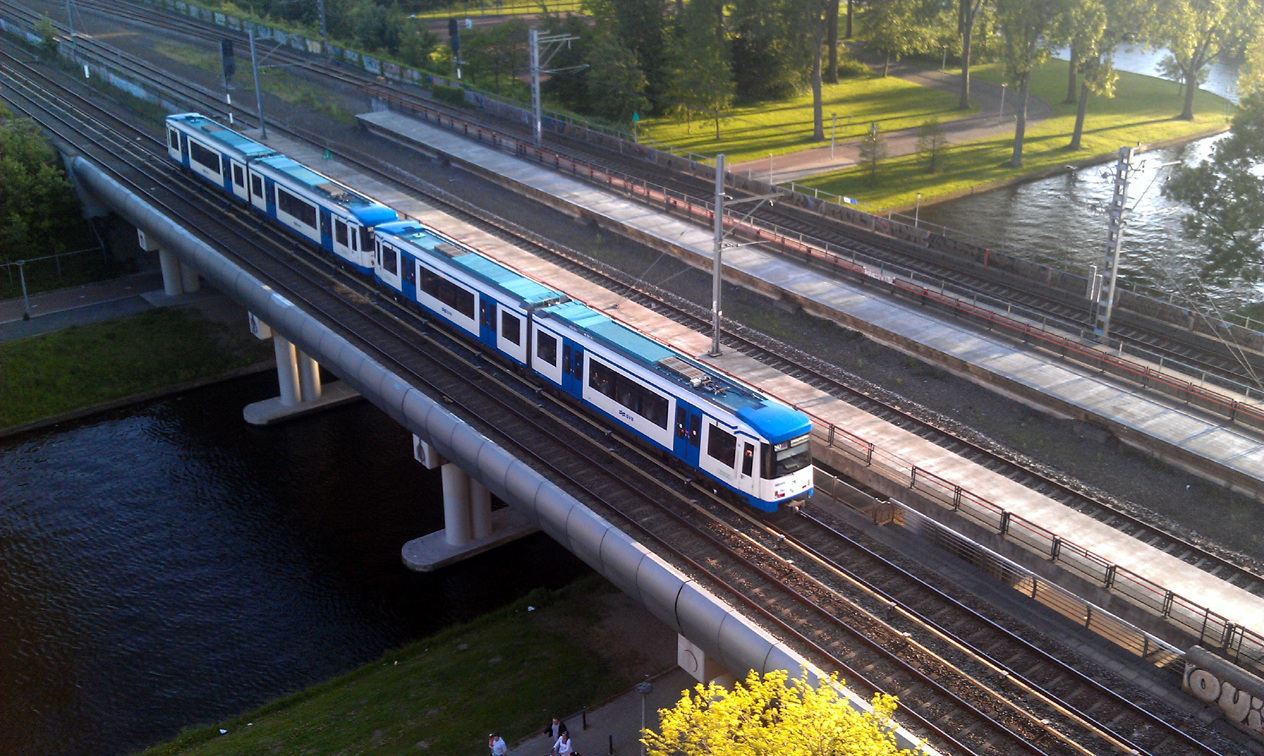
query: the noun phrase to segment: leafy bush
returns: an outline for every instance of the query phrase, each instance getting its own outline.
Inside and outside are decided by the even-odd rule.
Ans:
[[[434,85],[431,90],[432,96],[437,101],[461,108],[465,105],[464,90],[458,87],[451,87],[439,85]]]

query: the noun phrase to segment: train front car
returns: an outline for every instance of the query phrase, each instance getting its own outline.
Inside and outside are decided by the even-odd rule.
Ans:
[[[811,425],[808,417],[656,340],[576,301],[542,308],[536,320],[540,338],[552,345],[561,340],[561,350],[550,350],[552,360],[535,360],[533,370],[561,391],[624,426],[629,431],[701,473],[735,497],[759,509],[772,512],[785,505],[796,509],[812,492],[812,469],[808,441]]]
[[[764,396],[761,406],[745,408],[737,412],[738,417],[748,423],[763,439],[759,463],[761,474],[757,506],[768,511],[775,511],[778,506],[785,505],[797,511],[812,494],[814,483],[810,444],[812,426],[810,419],[804,414]]]

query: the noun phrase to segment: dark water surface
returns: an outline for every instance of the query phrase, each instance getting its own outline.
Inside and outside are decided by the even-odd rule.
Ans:
[[[402,543],[443,526],[438,472],[427,472],[412,460],[410,435],[366,402],[272,429],[251,429],[240,417],[244,404],[276,394],[275,377],[267,373],[114,414],[54,432],[0,444],[0,755],[123,754],[166,738],[183,726],[216,720],[337,674],[456,621],[469,619],[542,585],[560,587],[588,569],[542,534],[430,576],[408,572],[400,561]]]

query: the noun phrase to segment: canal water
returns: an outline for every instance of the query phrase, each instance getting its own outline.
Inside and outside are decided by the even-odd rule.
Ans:
[[[266,373],[0,444],[0,753],[8,756],[121,755],[170,737],[183,727],[232,715],[372,660],[384,651],[490,610],[541,586],[560,587],[587,571],[587,567],[541,534],[429,576],[404,569],[399,550],[405,541],[442,527],[439,475],[413,462],[409,434],[366,402],[271,429],[253,429],[242,422],[243,405],[276,394],[275,377]]]
[[[921,221],[957,229],[968,229],[980,244],[1085,275],[1093,264],[1102,267],[1107,248],[1107,219],[1104,210],[1114,191],[1113,163],[1086,168],[921,209]],[[1160,291],[1160,296],[1176,300],[1210,301],[1227,308],[1260,295],[1252,288],[1233,281],[1200,281],[1196,274],[1204,250],[1182,232],[1183,205],[1165,199],[1160,191],[1175,162],[1195,164],[1209,156],[1218,136],[1181,147],[1144,153],[1134,165],[1129,194],[1134,211],[1125,232],[1120,261],[1121,285],[1131,282]],[[1163,52],[1128,49],[1116,55],[1116,68],[1155,76]],[[1218,63],[1210,69],[1206,89],[1236,101],[1237,68],[1231,64]],[[1174,99],[1177,85],[1172,83]]]

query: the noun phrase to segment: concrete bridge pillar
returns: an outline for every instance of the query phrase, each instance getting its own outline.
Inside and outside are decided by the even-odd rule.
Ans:
[[[337,406],[360,398],[359,394],[342,382],[331,382],[328,386],[322,387],[317,360],[297,349],[294,344],[250,312],[249,319],[251,333],[261,340],[273,339],[280,396],[245,406],[243,413],[245,420],[253,425],[267,425],[301,416],[320,409]]]
[[[444,529],[408,542],[402,550],[403,559],[409,568],[419,571],[431,571],[535,532],[536,528],[522,516],[507,507],[492,513],[490,492],[483,484],[469,476],[462,468],[446,460],[428,443],[414,435],[414,458],[429,470],[440,468],[443,485]]]
[[[185,291],[182,278],[181,264],[177,257],[170,250],[161,249],[153,240],[148,238],[143,230],[137,229],[138,243],[143,251],[158,253],[163,278],[164,292],[167,296],[178,296]]]
[[[300,350],[297,353],[297,366],[301,401],[307,402],[321,398],[321,383],[319,365],[315,360]]]
[[[299,373],[296,349],[293,344],[279,334],[274,333],[273,338],[280,393],[280,401],[283,406],[290,407],[296,405],[300,401],[299,384]]]
[[[701,683],[715,682],[731,690],[737,678],[699,647],[683,635],[678,634],[678,665]]]

